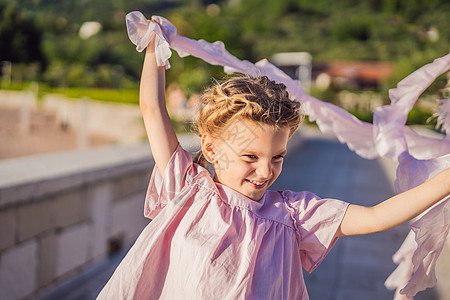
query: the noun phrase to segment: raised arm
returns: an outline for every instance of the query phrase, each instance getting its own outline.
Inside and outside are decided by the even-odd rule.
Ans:
[[[335,236],[345,236],[367,234],[387,230],[402,224],[412,219],[442,199],[450,194],[450,168],[445,170],[426,182],[414,188],[390,198],[379,204],[373,207],[366,207],[355,205],[350,205]]]
[[[161,175],[162,176],[169,161],[178,144],[177,138],[166,108],[165,93],[165,72],[164,67],[157,67],[156,58],[154,50],[154,38],[147,47],[143,67],[140,85],[140,109],[142,113],[145,126],[155,163],[158,168]]]

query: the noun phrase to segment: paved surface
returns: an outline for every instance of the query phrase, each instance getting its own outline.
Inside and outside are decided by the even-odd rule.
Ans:
[[[392,182],[395,175],[395,164],[386,160],[364,160],[333,139],[317,135],[315,131],[307,131],[299,138],[293,138],[282,174],[271,189],[309,190],[320,196],[342,199],[354,204],[373,205],[394,194]],[[305,274],[311,300],[350,300],[354,299],[373,300],[393,299],[394,291],[388,291],[384,286],[384,281],[396,266],[390,259],[400,245],[408,231],[408,226],[404,225],[382,233],[363,236],[341,238],[320,266],[311,275]],[[43,298],[44,299],[94,299],[108,279],[121,258],[120,255],[97,267]],[[448,258],[445,267],[441,267],[438,276],[438,288],[421,293],[414,299],[450,299],[448,292],[439,294],[439,286],[447,286],[450,273]],[[447,249],[443,256],[449,257]]]

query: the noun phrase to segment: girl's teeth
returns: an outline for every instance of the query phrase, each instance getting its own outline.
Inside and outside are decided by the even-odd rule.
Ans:
[[[264,183],[265,182],[260,183],[254,182],[256,181],[248,180],[251,182],[257,185],[263,185]]]

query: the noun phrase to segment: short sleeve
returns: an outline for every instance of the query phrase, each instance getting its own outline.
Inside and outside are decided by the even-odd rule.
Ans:
[[[297,236],[299,240],[299,245],[300,255],[303,267],[306,271],[311,272],[319,265],[331,249],[337,240],[334,236],[341,223],[349,204],[343,201],[334,199],[322,199],[310,192],[298,192],[284,191],[284,195],[288,202],[288,206],[292,209],[292,216],[297,232]]]
[[[198,165],[194,165],[191,154],[183,149],[179,143],[167,165],[162,177],[156,165],[154,167],[151,177],[145,200],[144,211],[144,215],[149,218],[153,218],[157,216],[160,211],[171,201],[175,201],[185,191],[187,186],[190,185],[193,179],[198,174]]]

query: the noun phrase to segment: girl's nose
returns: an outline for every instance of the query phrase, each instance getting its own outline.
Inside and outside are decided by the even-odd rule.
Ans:
[[[261,162],[256,171],[257,174],[259,178],[264,179],[266,179],[270,177],[272,172],[272,168],[271,163],[263,162]]]

